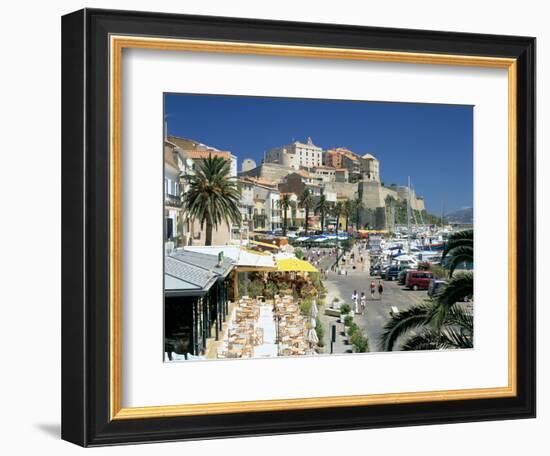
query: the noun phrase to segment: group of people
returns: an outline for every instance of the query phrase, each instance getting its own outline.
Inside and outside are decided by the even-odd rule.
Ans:
[[[366,310],[367,298],[365,292],[361,292],[361,294],[359,297],[357,290],[354,290],[351,298],[355,314],[362,314]],[[376,291],[378,291],[378,299],[381,300],[383,295],[384,287],[381,281],[379,279],[377,285],[373,279],[370,284],[370,288],[371,300],[374,300],[375,298]]]
[[[314,248],[308,247],[306,251],[305,259],[313,265],[318,267],[320,264],[322,259],[327,256],[335,256],[335,248]]]

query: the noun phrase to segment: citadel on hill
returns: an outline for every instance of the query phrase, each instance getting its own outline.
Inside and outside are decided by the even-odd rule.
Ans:
[[[290,144],[269,150],[259,166],[251,159],[244,159],[239,176],[259,179],[277,184],[279,191],[300,195],[307,187],[313,195],[320,196],[322,192],[330,202],[359,198],[362,202],[362,208],[359,212],[359,222],[362,227],[370,226],[376,229],[388,229],[394,220],[386,203],[388,195],[396,201],[406,201],[410,189],[406,186],[383,186],[380,177],[380,162],[370,153],[360,155],[344,147],[325,150],[315,145],[310,137],[304,142],[295,141]],[[410,193],[411,209],[419,211],[425,210],[423,197],[418,196],[412,188]]]
[[[191,139],[167,135],[164,146],[165,178],[165,211],[166,229],[178,245],[202,244],[200,228],[186,219],[178,202],[178,196],[185,190],[178,176],[193,173],[195,162],[207,158],[210,154],[220,156],[230,161],[232,175],[239,180],[242,193],[240,207],[243,223],[242,227],[219,226],[214,235],[216,244],[227,244],[239,237],[243,230],[254,231],[279,230],[283,224],[279,201],[282,194],[289,194],[294,204],[288,214],[288,225],[298,227],[305,225],[305,212],[298,204],[300,196],[307,188],[316,200],[322,195],[331,203],[348,200],[360,200],[362,204],[358,212],[359,226],[364,228],[391,229],[396,222],[395,203],[402,204],[410,197],[411,210],[425,212],[424,199],[407,186],[401,185],[386,186],[381,182],[380,161],[370,153],[359,154],[344,147],[339,147],[325,150],[314,144],[310,137],[304,142],[294,141],[287,145],[276,147],[266,152],[260,165],[250,158],[244,158],[238,173],[237,157],[229,151],[223,151]],[[308,224],[311,229],[319,228],[319,216],[310,213]]]

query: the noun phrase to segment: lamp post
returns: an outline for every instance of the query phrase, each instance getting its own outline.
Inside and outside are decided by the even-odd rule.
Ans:
[[[337,217],[336,226],[336,267],[337,271],[336,271],[338,274],[339,262],[339,237],[338,235],[339,221]]]

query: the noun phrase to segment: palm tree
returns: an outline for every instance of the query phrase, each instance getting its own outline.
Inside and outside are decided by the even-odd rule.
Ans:
[[[225,221],[228,225],[241,223],[241,216],[238,205],[240,198],[240,193],[236,182],[230,177],[230,162],[221,157],[210,155],[209,157],[197,163],[195,174],[182,176],[189,184],[188,190],[182,196],[183,207],[191,219],[200,221],[201,229],[206,225],[205,240],[205,245],[212,245],[212,235],[213,229],[218,227],[221,222]]]
[[[339,225],[339,221],[340,217],[344,214],[344,205],[345,204],[340,201],[339,201],[334,204],[334,205],[331,210],[332,214],[336,219],[336,233],[338,233]]]
[[[355,207],[355,202],[351,200],[347,199],[346,199],[343,206],[343,213],[345,217],[345,229],[346,233],[348,232],[349,228],[349,221],[354,211]]]
[[[473,230],[469,228],[469,230],[460,231],[449,236],[442,254],[442,263],[446,258],[449,271],[449,276],[452,277],[454,271],[459,264],[463,262],[473,262],[474,249]]]
[[[285,193],[281,195],[281,199],[279,201],[279,205],[280,207],[283,211],[283,236],[286,236],[287,232],[287,213],[288,209],[292,207],[292,201],[289,193]]]
[[[435,323],[439,326],[445,319],[445,317],[455,303],[463,301],[472,297],[474,282],[473,273],[468,272],[452,277],[456,268],[460,263],[467,262],[472,263],[474,258],[474,247],[473,230],[468,230],[460,231],[449,236],[442,254],[442,262],[449,271],[450,280],[446,287],[437,295],[438,306],[433,318]]]
[[[384,328],[384,332],[381,337],[380,349],[384,351],[392,351],[397,345],[398,339],[405,338],[401,345],[401,350],[415,350],[457,349],[473,347],[473,316],[460,307],[453,305],[447,314],[444,321],[439,325],[434,324],[433,315],[438,303],[434,304],[420,304],[412,306],[389,319]]]
[[[305,230],[305,234],[307,237],[308,231],[309,216],[310,210],[314,208],[314,201],[312,196],[310,190],[306,188],[300,196],[299,201],[299,206],[305,210],[305,220],[304,224]]]
[[[359,224],[360,216],[360,212],[363,207],[363,203],[362,199],[358,196],[353,200],[353,207],[355,211],[355,218],[356,230],[359,230],[360,226]]]
[[[322,194],[319,198],[319,199],[315,208],[315,211],[321,215],[321,230],[322,234],[324,232],[325,224],[325,217],[328,210],[330,206],[324,194]]]

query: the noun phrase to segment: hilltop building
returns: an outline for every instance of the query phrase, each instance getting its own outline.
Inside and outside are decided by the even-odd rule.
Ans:
[[[289,193],[295,204],[287,214],[290,226],[298,226],[305,216],[297,201],[307,188],[316,200],[323,194],[329,202],[359,199],[363,203],[359,213],[359,226],[385,229],[393,222],[392,206],[387,204],[387,196],[401,202],[410,200],[411,208],[418,211],[424,210],[424,199],[405,186],[392,185],[388,187],[381,184],[380,161],[371,152],[360,155],[345,147],[337,147],[324,151],[309,138],[305,143],[295,141],[288,145],[274,148],[267,152],[263,161],[259,165],[251,158],[244,159],[238,176],[241,193],[240,210],[243,222],[241,227],[220,226],[213,234],[213,244],[223,245],[239,241],[247,231],[276,230],[282,228],[282,215],[279,203],[282,194]],[[193,174],[198,162],[205,159],[210,155],[219,156],[231,162],[231,176],[237,176],[237,157],[228,151],[223,151],[188,138],[169,136],[165,144],[165,229],[167,242],[171,245],[204,245],[203,231],[197,223],[190,223],[182,212],[181,205],[182,181],[177,177],[183,174]]]
[[[307,189],[309,190],[312,196],[320,196],[322,187],[311,174],[304,170],[299,170],[289,174],[279,183],[278,187],[281,193],[293,193],[299,196]]]
[[[297,170],[301,167],[306,167],[319,166],[323,164],[323,149],[313,144],[312,140],[309,136],[306,143],[295,141],[288,145],[275,148],[272,149],[267,152],[264,159],[264,163],[273,163],[285,166]]]
[[[255,160],[249,158],[245,158],[242,162],[241,167],[241,172],[244,173],[249,171],[257,167],[256,161],[253,161]]]

